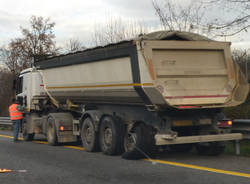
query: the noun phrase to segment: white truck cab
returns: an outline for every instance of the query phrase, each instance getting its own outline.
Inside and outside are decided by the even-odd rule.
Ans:
[[[42,74],[39,71],[34,68],[29,68],[22,71],[19,76],[18,83],[17,97],[21,98],[23,99],[23,103],[29,112],[32,109],[38,110],[38,105],[36,108],[36,104],[39,103],[39,99],[46,97],[47,97],[46,92],[45,92],[42,78]]]

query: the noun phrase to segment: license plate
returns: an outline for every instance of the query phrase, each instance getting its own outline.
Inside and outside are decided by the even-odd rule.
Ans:
[[[177,120],[173,121],[173,126],[192,126],[193,124],[191,120]]]
[[[200,124],[203,125],[212,124],[212,120],[210,119],[200,119]]]

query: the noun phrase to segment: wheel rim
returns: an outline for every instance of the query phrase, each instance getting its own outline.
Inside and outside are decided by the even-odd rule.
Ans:
[[[22,132],[24,138],[25,137],[27,136],[27,132],[26,128],[23,127],[23,134]]]
[[[136,138],[137,140],[136,135],[135,133],[128,133],[125,137],[124,144],[125,150],[126,152],[133,151],[136,147]]]
[[[92,142],[93,134],[93,128],[88,125],[86,125],[83,130],[83,133],[84,139],[88,145],[89,144]]]
[[[106,129],[105,127],[104,134],[104,141],[105,145],[109,145],[108,146],[112,144],[112,132],[111,128],[107,127]]]
[[[53,138],[53,129],[51,125],[49,125],[48,128],[48,141],[51,141]]]

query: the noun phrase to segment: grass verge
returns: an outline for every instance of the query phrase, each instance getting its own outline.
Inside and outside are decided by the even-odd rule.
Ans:
[[[245,156],[250,156],[250,140],[241,140],[240,143],[240,155]],[[226,144],[225,153],[228,154],[235,154],[235,143],[234,141],[230,142],[228,141]]]

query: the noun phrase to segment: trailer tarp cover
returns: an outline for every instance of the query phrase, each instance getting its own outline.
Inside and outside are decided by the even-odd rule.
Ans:
[[[178,40],[195,41],[214,41],[204,36],[194,33],[189,32],[173,31],[156,31],[158,32],[153,32],[139,37],[139,40]]]

